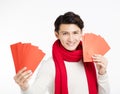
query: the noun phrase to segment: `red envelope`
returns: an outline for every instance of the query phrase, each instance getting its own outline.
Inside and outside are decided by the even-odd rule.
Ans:
[[[99,54],[104,55],[110,48],[110,47],[104,39],[99,35],[98,35],[91,33],[85,33],[82,37],[82,41],[83,45],[82,43],[83,49],[83,58],[84,62],[92,62],[92,56],[95,54]]]
[[[20,42],[10,45],[12,55],[15,67],[16,74],[20,69],[24,68],[22,67],[27,67],[27,70],[32,70],[33,73],[37,67],[45,55],[45,53],[36,46],[32,45],[30,44],[32,43],[23,43]]]

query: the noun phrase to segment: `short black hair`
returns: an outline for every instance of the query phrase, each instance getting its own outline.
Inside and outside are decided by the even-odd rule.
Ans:
[[[56,33],[57,31],[58,33],[60,25],[63,24],[75,24],[76,25],[82,30],[84,26],[84,22],[83,21],[78,14],[76,14],[73,12],[67,12],[63,15],[61,15],[58,17],[57,18],[54,23]]]

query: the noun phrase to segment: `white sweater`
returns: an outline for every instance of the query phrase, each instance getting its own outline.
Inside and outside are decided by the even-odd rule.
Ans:
[[[28,89],[29,90],[23,91],[22,90],[22,94],[54,94],[54,88],[55,72],[55,67],[54,62],[52,58],[51,58],[46,61],[47,62],[42,62],[40,66],[39,73],[38,73],[34,82]],[[64,60],[67,72],[68,84],[68,90],[69,94],[89,94],[87,80],[85,71],[82,61],[71,63],[73,62],[69,63],[65,61]],[[106,73],[105,75],[97,75],[98,77],[98,87],[99,93],[97,94],[110,94],[110,90],[108,81],[108,77]]]

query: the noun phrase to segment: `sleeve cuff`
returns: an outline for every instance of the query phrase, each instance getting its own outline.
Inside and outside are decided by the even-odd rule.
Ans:
[[[99,81],[103,81],[108,80],[108,74],[106,73],[103,75],[98,74],[98,79]]]

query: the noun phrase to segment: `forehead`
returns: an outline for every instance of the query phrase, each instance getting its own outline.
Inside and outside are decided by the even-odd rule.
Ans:
[[[81,31],[81,30],[77,25],[73,24],[61,24],[59,30],[62,31]]]

